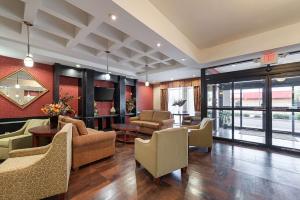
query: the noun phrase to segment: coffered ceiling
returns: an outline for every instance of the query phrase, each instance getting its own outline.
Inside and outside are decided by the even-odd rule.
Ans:
[[[82,67],[95,69],[101,71],[106,71],[106,50],[110,50],[109,61],[109,70],[116,74],[121,74],[143,80],[145,79],[145,64],[149,65],[149,79],[156,82],[201,75],[199,68],[256,57],[266,50],[277,50],[284,51],[288,48],[299,49],[300,39],[300,2],[296,0],[270,0],[262,1],[256,0],[250,1],[230,0],[226,1],[212,0],[189,0],[185,1],[175,0],[38,0],[0,0],[0,55],[10,56],[23,59],[26,53],[26,27],[22,23],[23,19],[34,24],[31,30],[31,50],[35,61],[52,64],[56,62],[74,67],[78,64]],[[112,21],[111,15],[115,15],[117,19]]]
[[[35,24],[31,29],[31,33],[30,37],[32,46],[32,54],[39,60],[47,60],[50,62],[59,62],[73,65],[79,64],[85,67],[102,70],[106,69],[106,50],[110,50],[109,59],[110,72],[127,75],[133,77],[145,71],[145,65],[148,64],[150,70],[162,71],[184,67],[184,61],[180,60],[187,57],[178,50],[167,51],[167,49],[172,49],[172,45],[162,39],[156,34],[115,5],[111,1],[103,0],[91,0],[87,1],[71,0],[0,0],[0,45],[5,46],[13,51],[15,49],[25,52],[26,32],[25,25],[21,22],[25,20]],[[113,13],[118,19],[115,21],[110,18]],[[157,43],[161,43],[161,47],[157,47]]]

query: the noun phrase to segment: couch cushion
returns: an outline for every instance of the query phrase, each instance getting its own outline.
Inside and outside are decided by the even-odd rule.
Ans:
[[[139,115],[141,121],[152,121],[153,113],[153,111],[151,110],[144,110],[140,113],[140,117]]]
[[[72,126],[72,136],[74,137],[79,136],[79,134],[77,128],[73,123]],[[63,128],[67,123],[68,122],[59,121],[58,126],[59,130]]]
[[[85,123],[81,120],[74,119],[69,117],[66,117],[62,119],[63,121],[64,122],[71,123],[76,126],[76,127],[78,131],[79,135],[87,135],[88,133],[87,129],[86,128]]]
[[[155,129],[159,129],[159,123],[155,122],[150,122],[144,121],[142,124],[143,128],[144,127]]]
[[[159,122],[163,120],[165,120],[170,119],[171,113],[168,111],[154,111],[153,117],[152,121]]]
[[[130,123],[136,125],[141,126],[142,125],[144,121],[139,121],[141,120],[137,121],[130,121]]]

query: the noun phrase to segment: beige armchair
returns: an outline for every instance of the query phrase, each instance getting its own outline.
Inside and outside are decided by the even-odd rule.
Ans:
[[[192,146],[200,147],[204,147],[208,148],[209,153],[210,152],[212,148],[213,143],[212,128],[212,120],[208,118],[204,118],[201,122],[202,123],[198,125],[188,126],[184,128],[190,129],[189,130],[189,145]]]
[[[27,121],[21,129],[15,132],[7,133],[0,135],[0,160],[2,160],[8,158],[8,155],[11,150],[27,148],[31,148],[32,146],[32,137],[28,130],[34,127],[43,125],[47,125],[50,121],[47,119],[32,119]]]
[[[0,194],[0,199],[7,200],[13,199],[14,200],[36,200],[60,194],[66,193],[68,188],[68,183],[70,174],[71,162],[72,129],[72,124],[67,124],[60,132],[56,134],[51,144],[46,146],[28,149],[17,150],[10,152],[10,157],[0,165],[0,183],[1,187]]]
[[[155,179],[159,182],[159,177],[181,168],[184,173],[188,164],[188,136],[187,129],[183,128],[172,128],[159,131],[155,131],[152,136],[151,140],[143,140],[139,138],[135,138],[135,157],[137,166],[141,165],[150,172]]]

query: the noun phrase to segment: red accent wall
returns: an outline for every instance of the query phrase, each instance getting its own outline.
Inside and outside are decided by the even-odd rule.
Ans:
[[[138,95],[137,99],[138,99],[137,103],[137,107],[139,111],[146,110],[152,110],[153,108],[153,87],[151,85],[148,87],[145,86],[144,83],[140,82],[138,84]]]
[[[69,103],[72,108],[74,109],[76,115],[77,113],[78,115],[78,109],[79,99],[78,101],[79,95],[79,88],[78,83],[79,79],[77,78],[62,76],[60,78],[59,89],[59,93],[60,97],[62,97],[66,96],[66,94],[70,95],[74,97],[72,101]]]
[[[36,63],[33,68],[26,68],[23,64],[23,60],[0,56],[0,79],[22,68],[23,68],[27,71],[48,89],[49,91],[37,100],[31,104],[27,107],[23,109],[20,108],[6,99],[0,95],[0,118],[15,118],[39,116],[43,115],[41,108],[44,104],[52,103],[53,99],[53,70],[52,66],[46,64]]]

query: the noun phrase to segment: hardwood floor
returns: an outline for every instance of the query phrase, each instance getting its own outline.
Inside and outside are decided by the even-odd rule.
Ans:
[[[262,200],[260,199],[293,200],[300,199],[300,157],[291,156],[247,147],[243,147],[226,143],[216,142],[210,154],[198,149],[190,149],[189,160],[189,165],[186,174],[181,175],[180,169],[162,178],[159,186],[155,184],[150,174],[142,167],[136,168],[134,157],[134,150],[132,144],[126,144],[117,143],[117,151],[115,156],[107,159],[102,160],[81,168],[77,172],[72,172],[69,185],[69,190],[67,195],[68,199],[80,200],[99,199],[145,199],[149,200],[180,199],[207,199],[211,200],[218,199],[222,200],[233,199]]]

